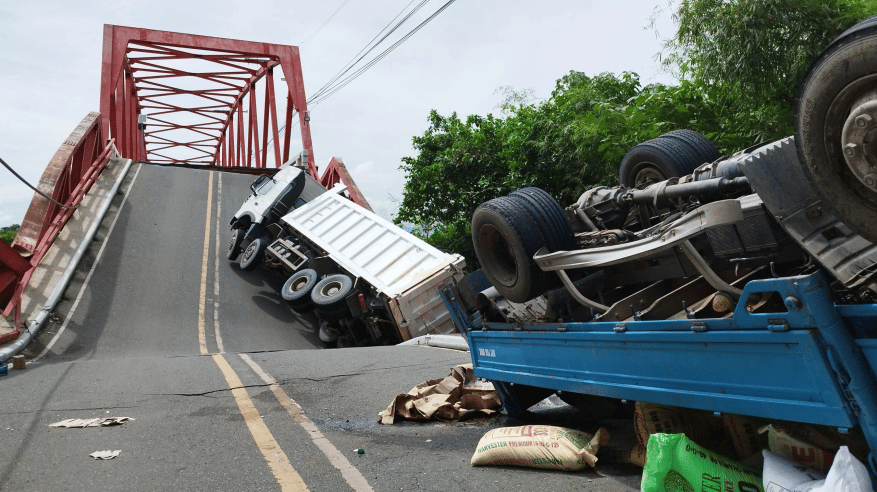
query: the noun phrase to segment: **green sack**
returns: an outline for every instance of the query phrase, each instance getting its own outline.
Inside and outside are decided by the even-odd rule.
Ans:
[[[647,446],[647,460],[642,475],[641,492],[763,492],[761,473],[738,462],[707,450],[691,441],[683,434],[657,434],[650,435]]]

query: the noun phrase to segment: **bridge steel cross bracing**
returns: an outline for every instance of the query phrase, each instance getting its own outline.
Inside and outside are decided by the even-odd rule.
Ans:
[[[301,148],[307,150],[310,175],[317,177],[298,47],[119,26],[105,25],[101,85],[101,125],[106,135],[114,137],[122,156],[155,163],[204,167],[216,166],[226,171],[277,168],[289,160],[292,120],[297,112],[301,136]],[[287,88],[283,132],[281,139],[275,88],[275,70],[278,66],[284,73]],[[141,114],[149,115],[145,127],[137,122]]]

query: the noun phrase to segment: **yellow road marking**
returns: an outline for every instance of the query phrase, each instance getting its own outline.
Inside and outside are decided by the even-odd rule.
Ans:
[[[204,244],[202,258],[202,266],[200,288],[200,296],[198,326],[199,344],[201,356],[209,353],[206,345],[205,322],[206,297],[207,283],[208,256],[210,241],[210,228],[212,206],[213,182],[213,176],[214,172],[210,170],[205,227]]]
[[[309,435],[313,442],[323,453],[334,467],[340,471],[343,477],[356,492],[372,492],[373,490],[365,478],[334,445],[330,442],[304,413],[302,408],[283,390],[273,377],[268,374],[246,354],[238,354],[269,387],[278,401]]]
[[[239,409],[258,447],[262,453],[283,491],[309,491],[301,477],[292,466],[284,452],[274,438],[243,386],[239,378],[221,354],[213,354],[212,358],[220,368],[235,399]]]
[[[309,490],[301,477],[293,467],[285,453],[274,438],[243,386],[242,382],[221,353],[211,354],[214,361],[221,371],[253,438],[268,464],[282,491],[305,492]],[[206,340],[205,321],[208,261],[210,238],[213,192],[213,170],[209,178],[201,279],[198,329],[200,351],[202,355],[209,355]],[[214,299],[214,319],[217,343],[220,352],[224,351],[218,327],[218,254],[219,237],[218,239],[220,205],[217,203],[217,255],[215,264]],[[219,176],[218,192],[221,197],[221,175]]]
[[[224,346],[220,331],[219,316],[219,269],[221,249],[220,232],[222,189],[222,172],[217,175],[217,202],[216,221],[215,250],[213,303],[214,313],[213,322],[214,320],[214,331],[217,348],[219,353],[225,353]]]

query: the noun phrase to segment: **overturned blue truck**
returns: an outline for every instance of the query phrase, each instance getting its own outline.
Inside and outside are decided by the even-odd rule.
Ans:
[[[530,187],[484,203],[472,215],[472,238],[482,269],[440,290],[455,323],[468,340],[476,376],[493,381],[508,413],[524,418],[529,407],[554,392],[568,401],[578,395],[594,395],[823,425],[861,434],[871,449],[867,464],[877,476],[877,196],[877,19],[871,18],[853,27],[834,41],[810,68],[799,87],[794,136],[724,156],[702,135],[686,130],[671,132],[632,148],[620,163],[620,186],[592,188],[565,209],[545,191]]]

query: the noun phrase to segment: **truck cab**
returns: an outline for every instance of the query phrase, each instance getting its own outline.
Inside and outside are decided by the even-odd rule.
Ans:
[[[271,233],[266,226],[278,222],[282,216],[312,200],[327,190],[307,172],[307,150],[283,164],[273,176],[262,174],[249,186],[252,192],[232,218],[229,224],[233,232],[228,247],[227,256],[229,260],[234,260],[239,256],[245,246],[258,239],[265,241],[272,239],[264,236]]]

